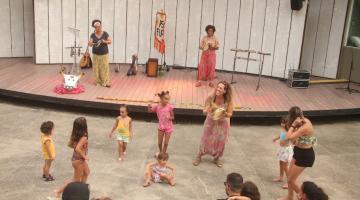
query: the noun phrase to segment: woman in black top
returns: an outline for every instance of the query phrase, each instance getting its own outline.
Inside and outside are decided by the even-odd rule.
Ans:
[[[101,20],[93,20],[92,25],[95,29],[94,33],[92,33],[90,37],[89,44],[88,42],[89,47],[92,47],[93,59],[93,69],[95,77],[95,83],[96,85],[100,85],[106,87],[110,87],[109,65],[108,56],[109,51],[108,50],[108,45],[112,43],[112,39],[111,38],[107,32],[102,30]]]

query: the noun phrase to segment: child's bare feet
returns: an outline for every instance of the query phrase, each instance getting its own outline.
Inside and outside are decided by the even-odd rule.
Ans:
[[[147,187],[151,185],[151,181],[150,178],[146,178],[146,180],[144,182],[143,187]]]
[[[284,189],[288,189],[288,183],[284,183],[282,187]]]
[[[197,81],[195,85],[195,87],[200,87],[201,86],[201,82],[199,81]]]
[[[282,182],[282,180],[283,182],[282,177],[279,177],[272,180],[274,182]]]
[[[176,183],[175,182],[174,178],[173,178],[169,180],[169,185],[171,186],[175,186]]]
[[[202,159],[198,156],[193,160],[192,164],[195,166],[198,166],[200,164],[201,160]]]
[[[60,198],[61,192],[58,190],[54,190],[53,192],[55,197],[58,198]]]

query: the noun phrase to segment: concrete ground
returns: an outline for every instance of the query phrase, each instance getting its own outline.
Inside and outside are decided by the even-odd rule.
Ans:
[[[15,105],[0,101],[0,150],[0,199],[13,200],[25,199],[34,200],[43,200],[52,195],[52,190],[62,184],[67,179],[71,177],[73,172],[70,162],[72,151],[66,144],[69,139],[73,121],[76,117],[84,115],[88,119],[89,137],[90,174],[89,181],[92,197],[107,196],[117,200],[134,199],[215,199],[225,197],[223,183],[227,174],[231,172],[237,172],[243,175],[244,179],[253,181],[257,184],[264,200],[273,200],[286,194],[286,190],[281,189],[280,184],[275,184],[270,181],[278,174],[278,165],[275,157],[278,147],[270,139],[281,131],[277,125],[251,125],[233,124],[231,128],[231,134],[224,157],[224,168],[218,168],[210,162],[210,158],[206,159],[197,167],[192,166],[191,162],[197,150],[202,130],[202,124],[193,124],[187,123],[177,124],[169,146],[170,162],[177,167],[177,185],[172,188],[163,184],[154,184],[148,188],[143,188],[142,184],[144,167],[147,162],[153,161],[153,155],[157,151],[156,122],[134,121],[135,138],[129,145],[125,162],[118,164],[117,159],[116,141],[106,138],[114,122],[114,117],[108,117],[65,112],[28,106]],[[355,200],[360,196],[360,149],[360,120],[355,119],[347,121],[335,121],[323,123],[315,123],[315,129],[320,143],[316,148],[316,159],[314,167],[306,170],[300,179],[313,181],[322,187],[329,194],[330,199]],[[52,182],[44,182],[41,178],[43,160],[41,156],[39,125],[46,120],[51,120],[55,122],[55,132],[54,137],[57,153],[56,160],[51,170],[56,180]]]

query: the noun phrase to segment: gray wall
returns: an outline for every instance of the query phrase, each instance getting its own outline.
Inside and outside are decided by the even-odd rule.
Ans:
[[[0,30],[2,30],[0,54],[0,57],[30,57],[34,56],[34,23],[33,4],[33,0],[0,0],[0,17],[1,21],[0,26]]]
[[[310,3],[306,24],[301,62],[301,68],[308,70],[314,75],[317,76],[331,78],[336,78],[338,71],[339,61],[341,49],[344,30],[348,0],[311,0]]]
[[[113,43],[110,47],[110,63],[130,63],[132,53],[139,53],[139,63],[145,63],[148,58],[161,56],[153,49],[153,27],[156,10],[164,9],[167,14],[166,35],[166,62],[170,65],[193,67],[197,67],[200,55],[198,48],[200,38],[205,34],[204,29],[207,24],[213,24],[217,27],[216,35],[220,41],[221,47],[217,53],[217,69],[232,70],[234,53],[229,50],[236,47],[240,48],[260,50],[273,53],[270,57],[265,58],[263,74],[276,77],[286,77],[288,68],[298,68],[300,60],[301,49],[305,19],[306,7],[300,11],[290,11],[290,0],[35,0],[36,63],[67,63],[72,62],[68,50],[63,48],[72,45],[73,37],[66,27],[75,27],[81,30],[79,42],[85,48],[87,44],[88,36],[93,30],[90,26],[91,20],[97,18],[102,19],[104,29],[113,37]],[[255,62],[238,61],[235,71],[253,73],[257,73],[259,63]]]

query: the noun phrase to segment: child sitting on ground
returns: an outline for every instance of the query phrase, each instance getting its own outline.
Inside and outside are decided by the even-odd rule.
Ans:
[[[50,173],[49,170],[50,172],[51,163],[54,161],[55,157],[55,147],[51,136],[52,136],[54,128],[54,123],[51,121],[45,121],[47,122],[43,122],[40,128],[41,134],[41,145],[43,158],[45,162],[44,161],[43,172],[43,179],[46,181],[53,181],[54,179]]]
[[[145,178],[143,186],[145,187],[150,186],[151,182],[151,181],[156,183],[163,182],[167,182],[170,186],[175,186],[175,168],[170,166],[167,162],[169,158],[168,154],[166,153],[159,153],[157,156],[156,160],[158,161],[147,164],[145,171]]]

